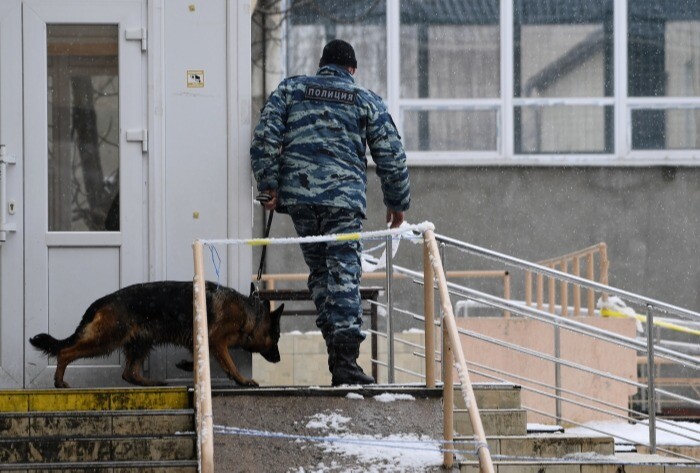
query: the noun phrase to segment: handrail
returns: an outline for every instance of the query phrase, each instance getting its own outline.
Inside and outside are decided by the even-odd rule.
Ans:
[[[646,344],[636,339],[630,338],[592,326],[586,325],[571,319],[559,316],[525,306],[513,301],[501,299],[495,296],[448,282],[447,286],[450,293],[468,298],[499,309],[511,311],[519,315],[531,318],[575,332],[583,334],[638,351],[646,352]],[[663,347],[656,347],[656,351],[661,354],[661,358],[680,363],[695,369],[700,369],[700,359]],[[700,405],[699,401],[668,391],[656,388],[656,391],[669,397],[690,403]],[[421,282],[420,273],[396,265],[394,269],[398,272]],[[473,336],[484,341],[505,345],[507,343],[498,341],[492,338],[459,329],[460,333],[469,336]],[[647,385],[613,377],[604,372],[596,371],[595,373],[605,378],[615,379],[623,383],[638,387],[647,387]],[[550,356],[542,354],[533,354],[540,358],[554,361]],[[533,355],[532,351],[524,350],[518,350],[524,353]],[[583,369],[582,371],[593,372],[593,370]],[[572,366],[572,368],[583,368],[580,366]]]
[[[430,262],[437,282],[443,316],[443,329],[448,337],[449,343],[448,353],[443,353],[444,359],[450,352],[456,361],[455,365],[460,383],[463,398],[471,420],[473,430],[478,442],[477,446],[480,468],[483,473],[493,473],[494,469],[482,422],[478,409],[458,331],[451,305],[446,278],[443,268],[435,236],[432,230],[426,230],[423,235],[428,254],[426,259]],[[454,389],[451,382],[444,380],[444,389],[450,391]],[[446,373],[451,371],[451,363],[442,362]],[[445,405],[451,400],[451,396],[445,398]],[[448,411],[452,412],[452,402],[450,402]],[[426,324],[433,323],[426,318]],[[448,468],[452,464],[446,464]]]
[[[436,240],[450,245],[461,250],[515,266],[525,270],[529,270],[541,274],[610,294],[616,295],[626,300],[632,301],[665,312],[673,313],[681,316],[700,320],[700,313],[683,308],[627,291],[566,273],[491,250],[444,236],[435,234]]]
[[[200,473],[214,473],[213,437],[213,415],[211,395],[211,379],[210,374],[206,298],[206,291],[204,275],[203,252],[203,242],[197,239],[193,244],[193,250],[195,274],[193,281],[193,302],[194,306],[193,329],[193,342],[195,401],[196,413],[197,453]]]
[[[572,319],[552,314],[530,307],[524,306],[516,302],[499,298],[483,292],[448,282],[448,287],[457,294],[499,309],[513,311],[525,316],[530,316],[538,320],[547,319],[555,320],[558,325],[573,331],[586,331],[594,337],[599,336],[607,337],[616,343],[624,343],[637,350],[646,351],[646,344],[637,339],[632,339],[595,327],[587,325]],[[680,363],[688,364],[695,368],[700,370],[700,363],[697,357],[686,355],[673,350],[658,346],[655,351],[664,355],[663,357]]]
[[[533,271],[551,278],[563,280],[586,287],[595,289],[601,292],[616,295],[626,299],[645,304],[648,310],[648,324],[653,323],[651,308],[681,315],[700,318],[698,313],[613,287],[575,276],[534,263],[532,263],[476,246],[438,235],[435,239],[468,252],[513,265],[522,269]],[[656,450],[655,430],[656,426],[655,399],[656,393],[663,394],[670,397],[686,401],[690,399],[665,390],[660,390],[655,386],[653,376],[649,376],[648,384],[643,385],[649,392],[649,428],[650,450],[653,454]],[[688,365],[697,366],[697,361],[683,354],[660,347],[655,347],[652,340],[648,335],[646,343],[642,348],[636,340],[627,342],[639,347],[642,351],[646,350],[650,365],[654,365],[654,351],[660,351],[662,357]],[[520,305],[512,301],[502,299],[499,304],[486,300],[479,301],[503,310],[509,309],[516,313],[529,309],[533,313],[543,313],[532,308]],[[420,280],[420,273],[395,266],[394,270]],[[571,323],[567,319],[558,317],[556,322],[550,322],[557,327]],[[468,299],[478,300],[477,291],[469,289]],[[446,283],[447,287],[453,291],[459,286],[453,283]],[[554,363],[558,365],[562,361],[557,359]],[[553,314],[547,314],[548,317],[557,317]],[[494,296],[486,295],[491,298],[498,299]]]

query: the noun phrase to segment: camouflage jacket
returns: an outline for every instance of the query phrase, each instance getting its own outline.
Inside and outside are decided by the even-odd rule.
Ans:
[[[376,165],[376,172],[380,179],[385,205],[392,210],[403,211],[408,209],[410,202],[409,179],[404,150],[395,126],[381,98],[372,92],[355,84],[353,76],[342,67],[328,65],[320,68],[316,76],[296,76],[285,79],[271,95],[262,111],[260,121],[255,130],[250,152],[252,167],[259,191],[277,189],[279,211],[285,212],[285,207],[292,205],[316,205],[340,207],[357,211],[366,216],[367,145]]]

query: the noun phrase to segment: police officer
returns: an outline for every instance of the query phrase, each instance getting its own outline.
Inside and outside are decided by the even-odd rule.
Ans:
[[[251,164],[259,191],[271,197],[264,208],[290,214],[298,236],[321,235],[360,232],[366,212],[367,146],[375,163],[387,209],[386,220],[392,228],[399,227],[410,204],[409,178],[404,150],[395,126],[381,98],[372,92],[355,84],[353,76],[357,67],[354,49],[348,42],[333,39],[324,48],[316,75],[291,77],[283,80],[265,104],[251,144]],[[361,332],[361,303],[359,289],[361,270],[361,243],[356,240],[301,244],[304,259],[310,270],[308,284],[318,315],[316,322],[326,341],[329,369],[332,374],[332,385],[351,384],[370,384],[376,381],[357,364],[360,344],[365,337]]]

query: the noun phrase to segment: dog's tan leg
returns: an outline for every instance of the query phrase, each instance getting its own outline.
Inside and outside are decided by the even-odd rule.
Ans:
[[[54,377],[54,384],[56,388],[66,388],[71,387],[63,380],[67,366],[74,361],[81,358],[88,358],[106,355],[112,352],[117,347],[113,346],[105,346],[91,340],[80,340],[72,346],[60,350],[57,356],[57,365]]]
[[[70,386],[63,380],[67,366],[72,360],[67,360],[66,357],[59,353],[59,355],[57,358],[57,365],[54,377],[54,386],[57,388],[69,388]]]
[[[122,375],[122,378],[129,383],[142,386],[164,386],[167,384],[162,381],[156,381],[143,377],[143,358],[132,358],[127,355],[125,368]]]
[[[259,387],[258,383],[252,379],[249,379],[242,376],[231,358],[226,344],[217,343],[211,346],[211,350],[213,353],[215,358],[229,378],[235,380],[239,385],[246,386]]]

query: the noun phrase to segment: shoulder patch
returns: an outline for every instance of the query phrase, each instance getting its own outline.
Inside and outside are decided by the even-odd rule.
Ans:
[[[356,92],[339,89],[316,86],[317,85],[307,85],[305,91],[304,99],[319,100],[341,103],[350,104],[350,105],[355,104]]]

